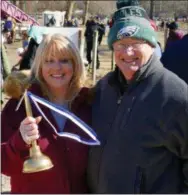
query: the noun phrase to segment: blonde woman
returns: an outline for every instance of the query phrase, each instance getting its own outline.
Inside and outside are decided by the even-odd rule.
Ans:
[[[26,117],[24,104],[21,105],[18,111],[14,111],[20,99],[12,98],[6,105],[2,113],[2,173],[11,177],[11,181],[12,193],[18,193],[47,194],[52,193],[56,194],[83,193],[87,193],[87,189],[85,176],[88,154],[88,146],[67,138],[63,138],[56,135],[46,121],[41,119],[40,114],[32,104],[33,117]],[[81,59],[79,53],[72,42],[67,38],[59,34],[47,35],[39,45],[32,68],[28,90],[34,94],[52,102],[57,105],[67,109],[72,112],[88,124],[90,124],[90,107],[86,102],[87,92],[87,88],[83,88],[84,76],[84,67]],[[29,154],[29,148],[31,141],[36,140],[36,138],[43,153],[50,157],[54,166],[49,170],[36,173],[26,174],[22,173],[23,163],[26,158]],[[44,107],[41,107],[43,112],[59,131],[74,133],[81,136],[81,130],[73,123],[69,120]]]

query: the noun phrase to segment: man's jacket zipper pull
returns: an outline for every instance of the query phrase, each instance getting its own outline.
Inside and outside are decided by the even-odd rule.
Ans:
[[[122,100],[123,95],[122,97],[121,95],[117,101],[117,104],[120,104]]]

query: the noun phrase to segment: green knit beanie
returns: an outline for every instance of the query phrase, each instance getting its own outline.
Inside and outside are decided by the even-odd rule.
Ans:
[[[114,22],[112,27],[110,30],[108,37],[108,44],[110,49],[113,49],[112,45],[115,42],[122,39],[131,37],[132,38],[140,39],[146,41],[154,47],[156,47],[157,42],[156,35],[156,34],[149,21],[149,18],[146,12],[143,8],[139,6],[134,6],[139,4],[137,0],[118,0],[116,4],[119,10],[115,12],[113,16],[113,20]]]

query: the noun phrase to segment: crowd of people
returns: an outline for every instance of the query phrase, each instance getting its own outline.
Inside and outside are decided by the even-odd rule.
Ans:
[[[42,194],[98,193],[117,194],[172,194],[188,193],[188,76],[187,71],[188,59],[187,55],[188,35],[181,34],[176,21],[167,25],[170,30],[167,45],[163,53],[156,34],[156,28],[144,9],[140,6],[137,0],[117,0],[116,5],[117,9],[113,15],[109,32],[107,36],[107,45],[114,53],[116,68],[99,80],[95,86],[89,88],[84,85],[86,79],[85,67],[79,52],[72,41],[61,34],[52,34],[46,35],[41,39],[31,28],[26,39],[30,39],[20,63],[20,71],[9,74],[4,82],[4,91],[11,97],[2,110],[1,117],[2,124],[1,129],[2,135],[1,144],[2,160],[1,173],[11,177],[11,193]],[[48,170],[32,173],[22,173],[24,161],[29,157],[29,151],[31,143],[36,140],[43,153],[49,156],[54,166]],[[98,44],[100,45],[105,32],[105,27],[98,17],[92,17],[87,21],[85,33],[88,63],[92,63],[91,54],[94,32],[98,31],[99,35]],[[47,101],[56,108],[63,110],[66,114],[62,116],[55,111],[43,106],[39,109],[32,103],[33,116],[26,116],[24,101],[22,101],[25,90],[39,97],[43,102]],[[86,133],[82,129],[90,127],[90,134],[94,133],[101,145],[94,145]],[[22,66],[30,71],[26,76],[22,70]],[[50,125],[49,121],[57,130],[59,134],[55,133]],[[69,115],[77,121],[75,122],[68,120],[67,115]],[[97,69],[101,66],[97,55]],[[62,133],[67,133],[68,137],[58,136]],[[70,139],[73,133],[77,139]],[[20,92],[15,97],[15,90]],[[78,121],[74,116],[80,117]],[[173,37],[178,33],[178,38]],[[77,124],[82,123],[82,128]],[[41,116],[41,111],[45,114]]]

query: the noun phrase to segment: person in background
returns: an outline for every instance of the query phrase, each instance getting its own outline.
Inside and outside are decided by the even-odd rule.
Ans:
[[[92,104],[92,126],[96,131],[101,144],[99,147],[92,147],[89,154],[88,173],[88,182],[90,193],[101,194],[173,194],[188,193],[188,85],[176,75],[163,66],[154,51],[157,44],[156,34],[149,21],[145,10],[138,6],[126,6],[130,1],[118,0],[117,5],[118,9],[114,18],[114,23],[108,35],[108,44],[110,49],[114,51],[116,69],[100,79],[96,86],[93,88],[94,98]]]
[[[66,27],[75,27],[75,24],[74,19],[69,19],[71,20],[67,20]]]
[[[12,21],[11,17],[8,17],[7,15],[7,17],[4,24],[4,32],[11,32],[12,28]]]
[[[52,15],[49,20],[47,24],[45,25],[48,27],[52,27],[56,25],[56,20],[54,16]]]
[[[150,23],[154,30],[155,31],[157,32],[158,30],[158,28],[154,20],[149,19]]]
[[[16,108],[25,89],[40,97],[45,99],[64,109],[68,110],[76,115],[87,124],[91,124],[91,110],[86,98],[89,89],[83,87],[85,75],[84,68],[79,52],[71,41],[67,38],[60,34],[53,34],[45,36],[38,49],[31,69],[31,73],[19,83],[25,82],[23,86],[18,85],[18,77],[22,72],[13,73],[4,84],[5,91],[11,98],[4,107],[1,114],[2,123],[1,124],[1,172],[11,178],[11,193],[16,194],[79,194],[88,193],[88,189],[86,181],[86,170],[88,159],[88,146],[66,137],[61,137],[56,134],[46,120],[42,119],[38,110],[32,105],[33,117],[26,117],[25,107],[23,101],[16,112]],[[29,155],[29,150],[31,142],[37,139],[41,152],[50,157],[54,167],[49,170],[27,174],[22,172],[24,162]],[[42,106],[42,110],[52,124],[56,127],[58,132],[66,132],[70,134],[74,134],[87,138],[81,129],[74,123],[53,111]],[[20,87],[23,91],[15,94],[15,89]],[[9,91],[7,86],[10,86]]]
[[[168,23],[170,24],[167,23],[167,28],[169,28],[169,33],[166,44],[165,49],[170,46],[171,46],[171,42],[172,43],[183,38],[184,34],[184,32],[178,28],[178,26],[177,22],[173,21],[175,22]]]
[[[18,66],[20,66],[21,61],[22,63],[23,57],[24,55],[27,50],[29,43],[30,38],[29,37],[27,33],[27,31],[22,31],[22,48],[18,48],[17,50],[17,54],[19,58],[17,63],[12,67],[12,71],[16,70],[15,71],[19,69]]]
[[[27,33],[27,31],[23,31],[22,34],[22,48],[26,51],[29,44],[29,37]]]
[[[108,23],[110,29],[112,27],[114,22],[113,23],[113,18],[111,18],[112,19],[109,19]]]
[[[92,60],[91,57],[91,53],[93,48],[93,44],[94,32],[97,30],[100,35],[99,29],[102,28],[99,25],[98,21],[98,17],[91,17],[86,23],[86,28],[84,36],[85,36],[86,42],[86,51],[87,49],[86,53],[87,53],[86,55],[88,63],[89,64],[91,64]],[[100,65],[99,56],[99,52],[97,47],[97,69],[99,69]],[[98,43],[99,41],[99,36],[98,38]]]
[[[98,31],[99,31],[99,40],[98,38],[99,45],[100,47],[104,34],[105,36],[105,26],[103,22],[99,20],[99,27],[100,27]]]
[[[163,54],[161,58],[161,61],[165,67],[176,74],[188,84],[188,55],[187,51],[188,45],[188,34],[186,34],[182,39],[175,42],[171,44],[171,46],[167,48],[166,49]]]
[[[164,31],[164,27],[165,23],[164,20],[161,20],[160,26],[160,30],[163,31]]]
[[[3,30],[4,28],[3,32],[5,36],[6,40],[6,41],[8,44],[12,43],[11,30],[12,32],[13,25],[12,18],[7,16],[7,17],[4,24],[4,26]]]
[[[30,37],[29,45],[28,43],[27,49],[24,53],[22,57],[22,61],[21,59],[19,70],[21,70],[30,69],[32,66],[32,64],[34,60],[37,49],[39,45],[42,40],[43,35],[42,34],[40,31],[38,31],[37,27],[32,26],[29,30],[28,32],[28,36]]]

